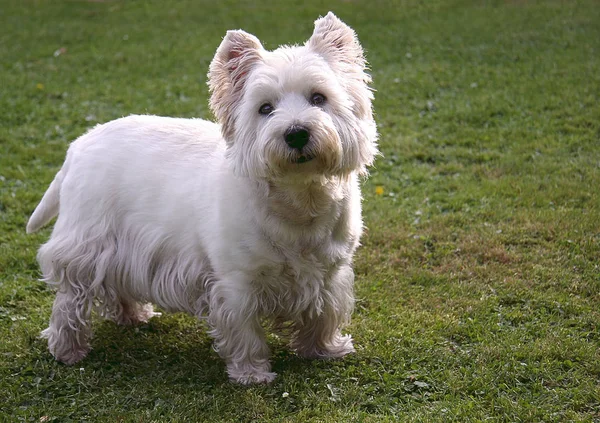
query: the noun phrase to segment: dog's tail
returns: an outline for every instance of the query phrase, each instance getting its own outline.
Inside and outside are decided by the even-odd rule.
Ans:
[[[26,230],[28,234],[35,232],[45,225],[54,217],[58,214],[60,193],[61,187],[64,177],[63,168],[56,175],[54,179],[45,193],[42,199],[34,211],[27,224]]]

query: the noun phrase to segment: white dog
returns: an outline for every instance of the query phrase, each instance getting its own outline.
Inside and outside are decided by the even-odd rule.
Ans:
[[[183,311],[207,319],[216,349],[226,363],[230,379],[241,383],[272,382],[268,348],[260,321],[267,318],[291,324],[291,347],[302,357],[341,357],[354,351],[351,337],[339,331],[349,320],[353,307],[353,282],[352,259],[362,231],[361,204],[358,176],[365,173],[377,153],[377,133],[371,107],[372,96],[363,51],[353,30],[331,13],[316,21],[313,36],[303,45],[265,51],[257,38],[243,31],[228,31],[209,68],[210,105],[219,122],[149,116],[130,116],[97,126],[71,144],[64,163],[28,223],[27,232],[34,232],[58,214],[51,239],[39,249],[38,258],[45,280],[58,287],[49,326],[43,332],[56,359],[69,365],[83,359],[89,351],[91,309],[122,324],[144,322],[154,315],[151,302],[168,311]]]

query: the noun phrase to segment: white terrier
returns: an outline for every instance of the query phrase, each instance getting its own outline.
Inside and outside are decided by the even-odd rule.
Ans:
[[[89,351],[91,309],[122,324],[144,322],[154,315],[151,302],[168,311],[183,311],[207,319],[216,349],[225,362],[230,379],[242,383],[269,382],[274,379],[261,320],[267,318],[291,324],[291,347],[302,357],[341,357],[354,351],[351,337],[339,331],[349,320],[353,307],[353,280],[352,259],[362,231],[361,204],[358,176],[365,173],[377,153],[377,133],[371,106],[372,95],[363,52],[354,31],[331,13],[316,21],[313,36],[303,45],[265,51],[257,38],[241,30],[227,32],[209,68],[210,105],[220,124],[197,119],[180,119],[150,116],[130,116],[97,126],[71,144],[64,163],[28,223],[27,232],[34,232],[58,214],[50,240],[39,249],[38,258],[45,280],[58,287],[49,326],[42,333],[56,359],[69,365],[83,359]]]

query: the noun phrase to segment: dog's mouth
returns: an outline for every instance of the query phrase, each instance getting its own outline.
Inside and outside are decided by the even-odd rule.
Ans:
[[[294,158],[294,163],[299,164],[305,163],[310,161],[313,160],[314,157],[310,155],[302,154],[304,155],[301,155],[295,159]]]

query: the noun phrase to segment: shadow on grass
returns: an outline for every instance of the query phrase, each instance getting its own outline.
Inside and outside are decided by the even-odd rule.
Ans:
[[[92,324],[94,333],[91,343],[92,349],[86,358],[72,366],[67,366],[57,362],[51,367],[58,368],[65,374],[81,372],[86,374],[93,372],[96,378],[105,378],[113,383],[120,380],[135,380],[139,386],[161,384],[211,387],[224,384],[239,386],[228,381],[224,362],[213,349],[213,340],[208,336],[206,324],[189,316],[180,314],[164,314],[163,316],[151,319],[148,323],[132,326],[120,326],[111,321],[95,319]],[[299,357],[288,348],[286,337],[268,336],[268,343],[271,350],[271,359],[273,370],[279,374],[277,381],[284,375],[301,379],[314,375],[315,370],[341,360],[312,360]],[[46,356],[45,362],[53,362],[44,339],[31,339],[35,351],[39,347],[40,356]],[[40,358],[37,354],[31,359]]]
[[[48,351],[46,341],[32,333],[28,336],[28,351],[14,362],[9,372],[18,388],[12,392],[7,415],[25,419],[49,416],[61,419],[103,421],[167,421],[173,413],[183,420],[191,417],[200,422],[204,416],[211,421],[232,421],[242,415],[251,420],[258,416],[266,416],[276,411],[286,415],[295,413],[300,404],[315,404],[331,395],[329,384],[341,385],[358,367],[360,358],[354,354],[342,360],[310,360],[299,357],[287,347],[287,338],[269,335],[267,341],[272,352],[271,359],[273,369],[278,375],[272,384],[245,386],[230,382],[227,376],[224,362],[213,349],[206,325],[190,316],[181,314],[164,314],[147,323],[135,326],[120,326],[111,321],[96,319],[92,323],[94,335],[91,341],[92,349],[86,358],[72,366],[56,362]],[[302,401],[281,396],[285,391],[295,396],[303,391]]]
[[[192,379],[201,384],[227,381],[224,364],[212,347],[212,340],[206,335],[206,325],[187,316],[166,314],[147,323],[134,326],[120,326],[110,321],[96,321],[94,329],[94,336],[91,341],[92,351],[81,363],[104,373],[120,372],[128,378],[145,379],[154,379],[158,376],[172,384],[179,381],[186,382]]]

